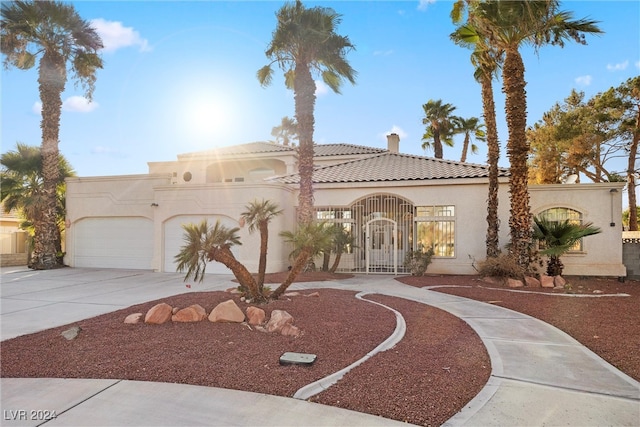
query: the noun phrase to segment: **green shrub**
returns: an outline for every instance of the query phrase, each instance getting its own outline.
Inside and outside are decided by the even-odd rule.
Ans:
[[[410,270],[412,276],[423,276],[426,271],[428,266],[431,262],[431,259],[434,254],[433,248],[429,248],[426,252],[421,249],[415,250],[411,250],[406,253],[405,258],[403,265]]]
[[[522,267],[518,265],[514,257],[508,254],[501,254],[496,257],[487,258],[479,263],[478,273],[482,276],[520,279],[525,275],[525,271]]]

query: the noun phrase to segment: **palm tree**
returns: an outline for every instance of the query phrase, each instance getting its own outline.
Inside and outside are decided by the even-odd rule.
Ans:
[[[336,255],[333,263],[329,270],[330,273],[335,273],[340,263],[342,255],[347,249],[348,247],[355,248],[356,239],[351,232],[347,231],[342,225],[336,223],[333,238],[333,242],[334,250]]]
[[[434,151],[434,158],[443,159],[443,142],[449,146],[453,146],[453,133],[452,114],[456,107],[447,103],[443,105],[442,100],[430,100],[422,106],[424,112],[424,116],[422,120],[423,125],[427,126],[425,133],[422,138],[423,141],[422,148],[427,149],[433,147]]]
[[[459,27],[451,34],[451,38],[456,44],[473,49],[471,56],[471,61],[475,68],[474,77],[481,85],[481,91],[483,106],[483,116],[486,124],[487,160],[489,167],[489,179],[487,203],[487,217],[486,254],[487,258],[496,258],[500,253],[499,245],[498,190],[499,185],[498,178],[498,164],[500,157],[500,146],[497,129],[495,106],[492,82],[502,64],[504,55],[503,51],[490,48],[487,40],[482,38],[473,24],[472,15],[467,18],[467,24]],[[454,23],[460,22],[464,1],[459,0],[454,5],[451,15]]]
[[[566,40],[572,40],[585,45],[585,33],[596,34],[601,33],[595,22],[585,19],[573,20],[570,12],[558,11],[559,4],[558,0],[523,0],[514,1],[470,2],[473,25],[484,40],[488,40],[488,46],[497,51],[505,51],[505,57],[503,67],[503,91],[506,95],[505,104],[506,121],[509,133],[507,151],[510,163],[510,197],[511,205],[509,222],[511,239],[510,249],[518,264],[526,269],[531,263],[530,249],[532,240],[531,221],[528,186],[527,187],[529,146],[526,136],[526,94],[525,89],[524,64],[519,50],[522,45],[531,45],[537,50],[544,45],[549,44],[563,46]]]
[[[2,2],[1,8],[0,33],[0,50],[5,56],[4,63],[5,67],[13,66],[24,70],[33,68],[39,55],[38,76],[40,98],[42,105],[42,139],[41,146],[43,179],[41,220],[36,223],[36,232],[32,268],[39,269],[49,269],[57,266],[56,245],[58,231],[57,222],[57,200],[56,191],[59,180],[58,165],[59,151],[58,147],[61,110],[62,103],[61,96],[67,80],[67,62],[77,81],[84,87],[86,97],[91,100],[96,79],[96,70],[102,67],[102,61],[97,51],[103,47],[100,37],[87,21],[82,19],[71,4],[53,1],[16,1]]]
[[[580,224],[569,220],[559,221],[551,221],[544,217],[534,217],[533,235],[534,239],[540,242],[542,247],[540,253],[549,257],[546,272],[548,276],[554,276],[561,275],[564,267],[560,259],[561,256],[569,251],[584,237],[600,233],[601,229],[595,226],[591,223]]]
[[[272,128],[271,135],[276,138],[276,142],[280,143],[285,146],[294,145],[290,140],[297,139],[298,135],[297,132],[297,125],[296,120],[285,116],[281,119],[281,124]]]
[[[473,154],[477,153],[478,149],[477,145],[471,142],[472,135],[477,141],[485,142],[486,138],[485,125],[481,123],[479,118],[473,117],[467,119],[460,117],[453,117],[454,128],[454,132],[464,134],[464,139],[462,152],[460,162],[466,162],[467,153],[470,147]]]
[[[30,146],[17,142],[15,151],[8,151],[0,156],[0,164],[3,168],[0,172],[0,199],[8,211],[15,210],[26,220],[20,224],[21,228],[28,230],[32,238],[34,225],[39,224],[42,220],[42,214],[46,202],[43,196],[42,158],[40,147]],[[57,255],[62,252],[62,232],[64,228],[65,207],[65,178],[76,175],[65,158],[60,153],[58,161],[58,180],[56,194],[57,199],[58,215],[56,222],[57,229],[55,245]],[[62,262],[62,256],[57,256],[58,263]]]
[[[246,211],[242,212],[241,216],[248,225],[249,232],[252,233],[257,229],[260,234],[260,250],[258,271],[257,284],[260,293],[263,293],[265,275],[267,258],[268,240],[268,228],[269,224],[273,218],[279,215],[283,212],[276,204],[270,201],[262,199],[261,201],[254,200],[245,207]]]
[[[295,278],[305,267],[308,261],[321,253],[322,250],[329,246],[332,238],[332,234],[329,227],[323,222],[318,223],[313,222],[306,224],[301,224],[295,232],[285,231],[281,232],[280,236],[284,238],[285,242],[292,244],[294,248],[289,257],[293,260],[293,264],[290,269],[289,273],[283,282],[270,296],[271,299],[278,299],[287,289],[293,282]]]
[[[241,287],[245,289],[250,299],[256,302],[264,302],[265,298],[260,291],[254,278],[244,265],[237,260],[231,250],[232,246],[241,244],[238,234],[239,228],[229,228],[221,224],[218,219],[213,227],[209,227],[208,222],[204,220],[197,224],[188,223],[182,226],[185,232],[184,237],[184,244],[179,252],[174,258],[177,263],[177,271],[182,272],[186,270],[185,281],[193,276],[193,280],[203,281],[207,262],[214,261],[221,263],[231,270]]]
[[[354,48],[348,37],[338,35],[335,31],[342,18],[332,8],[320,7],[307,8],[298,0],[294,3],[286,3],[277,13],[277,25],[272,35],[272,39],[265,54],[272,61],[257,72],[257,77],[262,86],[267,86],[272,82],[273,72],[272,64],[277,64],[284,73],[286,87],[294,90],[295,110],[295,118],[298,124],[299,145],[298,150],[298,167],[300,178],[300,189],[298,197],[298,223],[307,224],[313,220],[313,191],[312,182],[314,150],[313,146],[315,94],[316,88],[312,74],[320,73],[324,82],[336,93],[340,93],[340,87],[344,78],[354,84],[356,73],[345,58],[346,54]]]

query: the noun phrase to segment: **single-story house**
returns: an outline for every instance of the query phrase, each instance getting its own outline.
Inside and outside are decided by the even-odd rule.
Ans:
[[[277,203],[284,213],[271,222],[267,272],[285,271],[291,263],[288,257],[291,249],[277,234],[283,230],[293,230],[295,225],[298,185],[296,148],[262,141],[178,155],[176,161],[149,162],[149,174],[99,177],[73,177],[67,179],[67,226],[65,263],[73,267],[93,267],[143,269],[165,272],[176,271],[175,257],[183,243],[183,224],[199,222],[206,217],[211,225],[217,220],[230,227],[240,227],[241,246],[233,247],[234,255],[252,271],[257,271],[259,233],[250,234],[240,219],[249,201],[265,199]],[[475,265],[485,258],[488,175],[488,166],[406,154],[399,152],[399,136],[390,134],[387,149],[347,144],[315,144],[314,201],[318,219],[340,224],[352,234],[356,242],[341,259],[339,271],[371,273],[404,273],[403,261],[407,251],[420,247],[433,247],[435,254],[427,273],[448,274],[476,274]],[[621,228],[622,183],[586,183],[529,186],[532,214],[545,212],[553,218],[593,222],[603,233],[586,238],[563,258],[566,275],[625,276],[626,271],[622,261]],[[509,193],[509,169],[500,169],[499,208],[501,245],[508,243]],[[231,273],[222,264],[212,263],[206,268],[209,273]]]

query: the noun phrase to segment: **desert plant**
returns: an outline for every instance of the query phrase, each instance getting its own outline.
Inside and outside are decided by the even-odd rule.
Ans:
[[[432,248],[429,248],[426,252],[423,248],[419,248],[416,250],[410,250],[406,253],[404,263],[403,262],[404,267],[409,268],[410,272],[412,276],[423,276],[431,262],[434,252]]]
[[[502,254],[502,253],[495,257],[490,257],[480,262],[477,270],[480,275],[487,277],[512,278],[521,279],[525,274],[525,270],[517,262],[514,256],[510,253]]]
[[[541,243],[541,247],[540,254],[548,256],[547,265],[547,275],[552,276],[561,275],[564,267],[559,258],[569,251],[584,237],[600,233],[601,228],[593,226],[591,222],[582,224],[574,222],[570,220],[558,221],[552,221],[542,216],[534,217],[533,234],[534,239]]]

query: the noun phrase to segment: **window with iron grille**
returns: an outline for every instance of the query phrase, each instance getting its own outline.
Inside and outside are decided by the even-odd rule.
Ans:
[[[429,248],[433,249],[435,257],[455,257],[455,207],[452,205],[435,205],[433,206],[417,206],[415,217],[415,231],[416,235],[414,240],[416,243],[416,249],[428,250]]]

